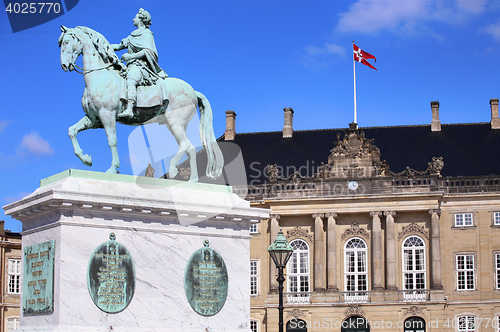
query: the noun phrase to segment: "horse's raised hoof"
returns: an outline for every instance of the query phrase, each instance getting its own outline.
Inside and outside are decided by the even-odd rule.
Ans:
[[[92,157],[87,154],[83,155],[81,159],[83,163],[87,166],[92,166]]]

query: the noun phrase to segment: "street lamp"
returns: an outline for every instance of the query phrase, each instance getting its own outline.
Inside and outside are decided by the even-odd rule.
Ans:
[[[279,312],[279,332],[283,332],[283,309],[284,311],[283,302],[283,283],[285,280],[283,270],[285,267],[294,250],[287,241],[281,230],[280,231],[274,242],[269,246],[268,251],[278,270],[278,275],[277,280],[279,284],[278,288],[279,292],[279,304],[278,308]]]

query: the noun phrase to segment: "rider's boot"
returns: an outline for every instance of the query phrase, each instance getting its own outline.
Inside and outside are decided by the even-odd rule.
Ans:
[[[132,117],[134,116],[134,112],[133,112],[136,101],[135,99],[128,99],[127,106],[127,108],[121,113],[116,116],[119,117]]]
[[[118,117],[133,117],[134,115],[134,107],[136,103],[137,95],[136,81],[132,79],[128,79],[127,82],[127,107],[123,112],[118,115]]]

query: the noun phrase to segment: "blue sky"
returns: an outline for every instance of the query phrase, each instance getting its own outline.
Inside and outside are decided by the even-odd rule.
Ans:
[[[71,168],[106,171],[112,161],[103,129],[81,132],[78,139],[83,149],[93,157],[94,165],[90,168],[82,164],[74,153],[66,130],[84,115],[80,104],[84,83],[81,75],[62,71],[60,64],[60,50],[57,43],[60,24],[69,27],[84,25],[100,32],[112,43],[117,43],[134,29],[132,20],[141,6],[151,13],[160,64],[170,76],[184,79],[209,99],[214,110],[214,127],[217,138],[223,134],[225,127],[225,110],[233,110],[237,113],[236,132],[282,131],[284,106],[294,108],[294,130],[347,127],[353,119],[353,81],[352,42],[377,57],[376,71],[356,63],[358,106],[358,122],[361,127],[430,124],[431,116],[430,101],[440,101],[440,116],[442,123],[488,122],[490,118],[489,100],[500,96],[500,2],[496,0],[380,0],[305,1],[301,0],[195,1],[81,0],[75,8],[55,20],[25,31],[12,33],[6,13],[0,13],[1,70],[0,145],[0,205],[8,204],[34,191],[41,179]],[[133,174],[127,141],[134,127],[119,125],[117,129],[122,174]],[[10,230],[19,231],[20,223],[3,214],[3,209],[0,216]]]

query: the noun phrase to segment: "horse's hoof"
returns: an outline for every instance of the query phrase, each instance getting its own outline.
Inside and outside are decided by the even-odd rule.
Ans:
[[[188,182],[198,182],[199,179],[197,178],[192,178],[194,179],[189,179]]]
[[[112,167],[105,172],[107,173],[117,174],[119,173],[117,169],[113,167]]]
[[[86,154],[81,158],[81,159],[83,163],[87,166],[92,166],[92,157]]]

